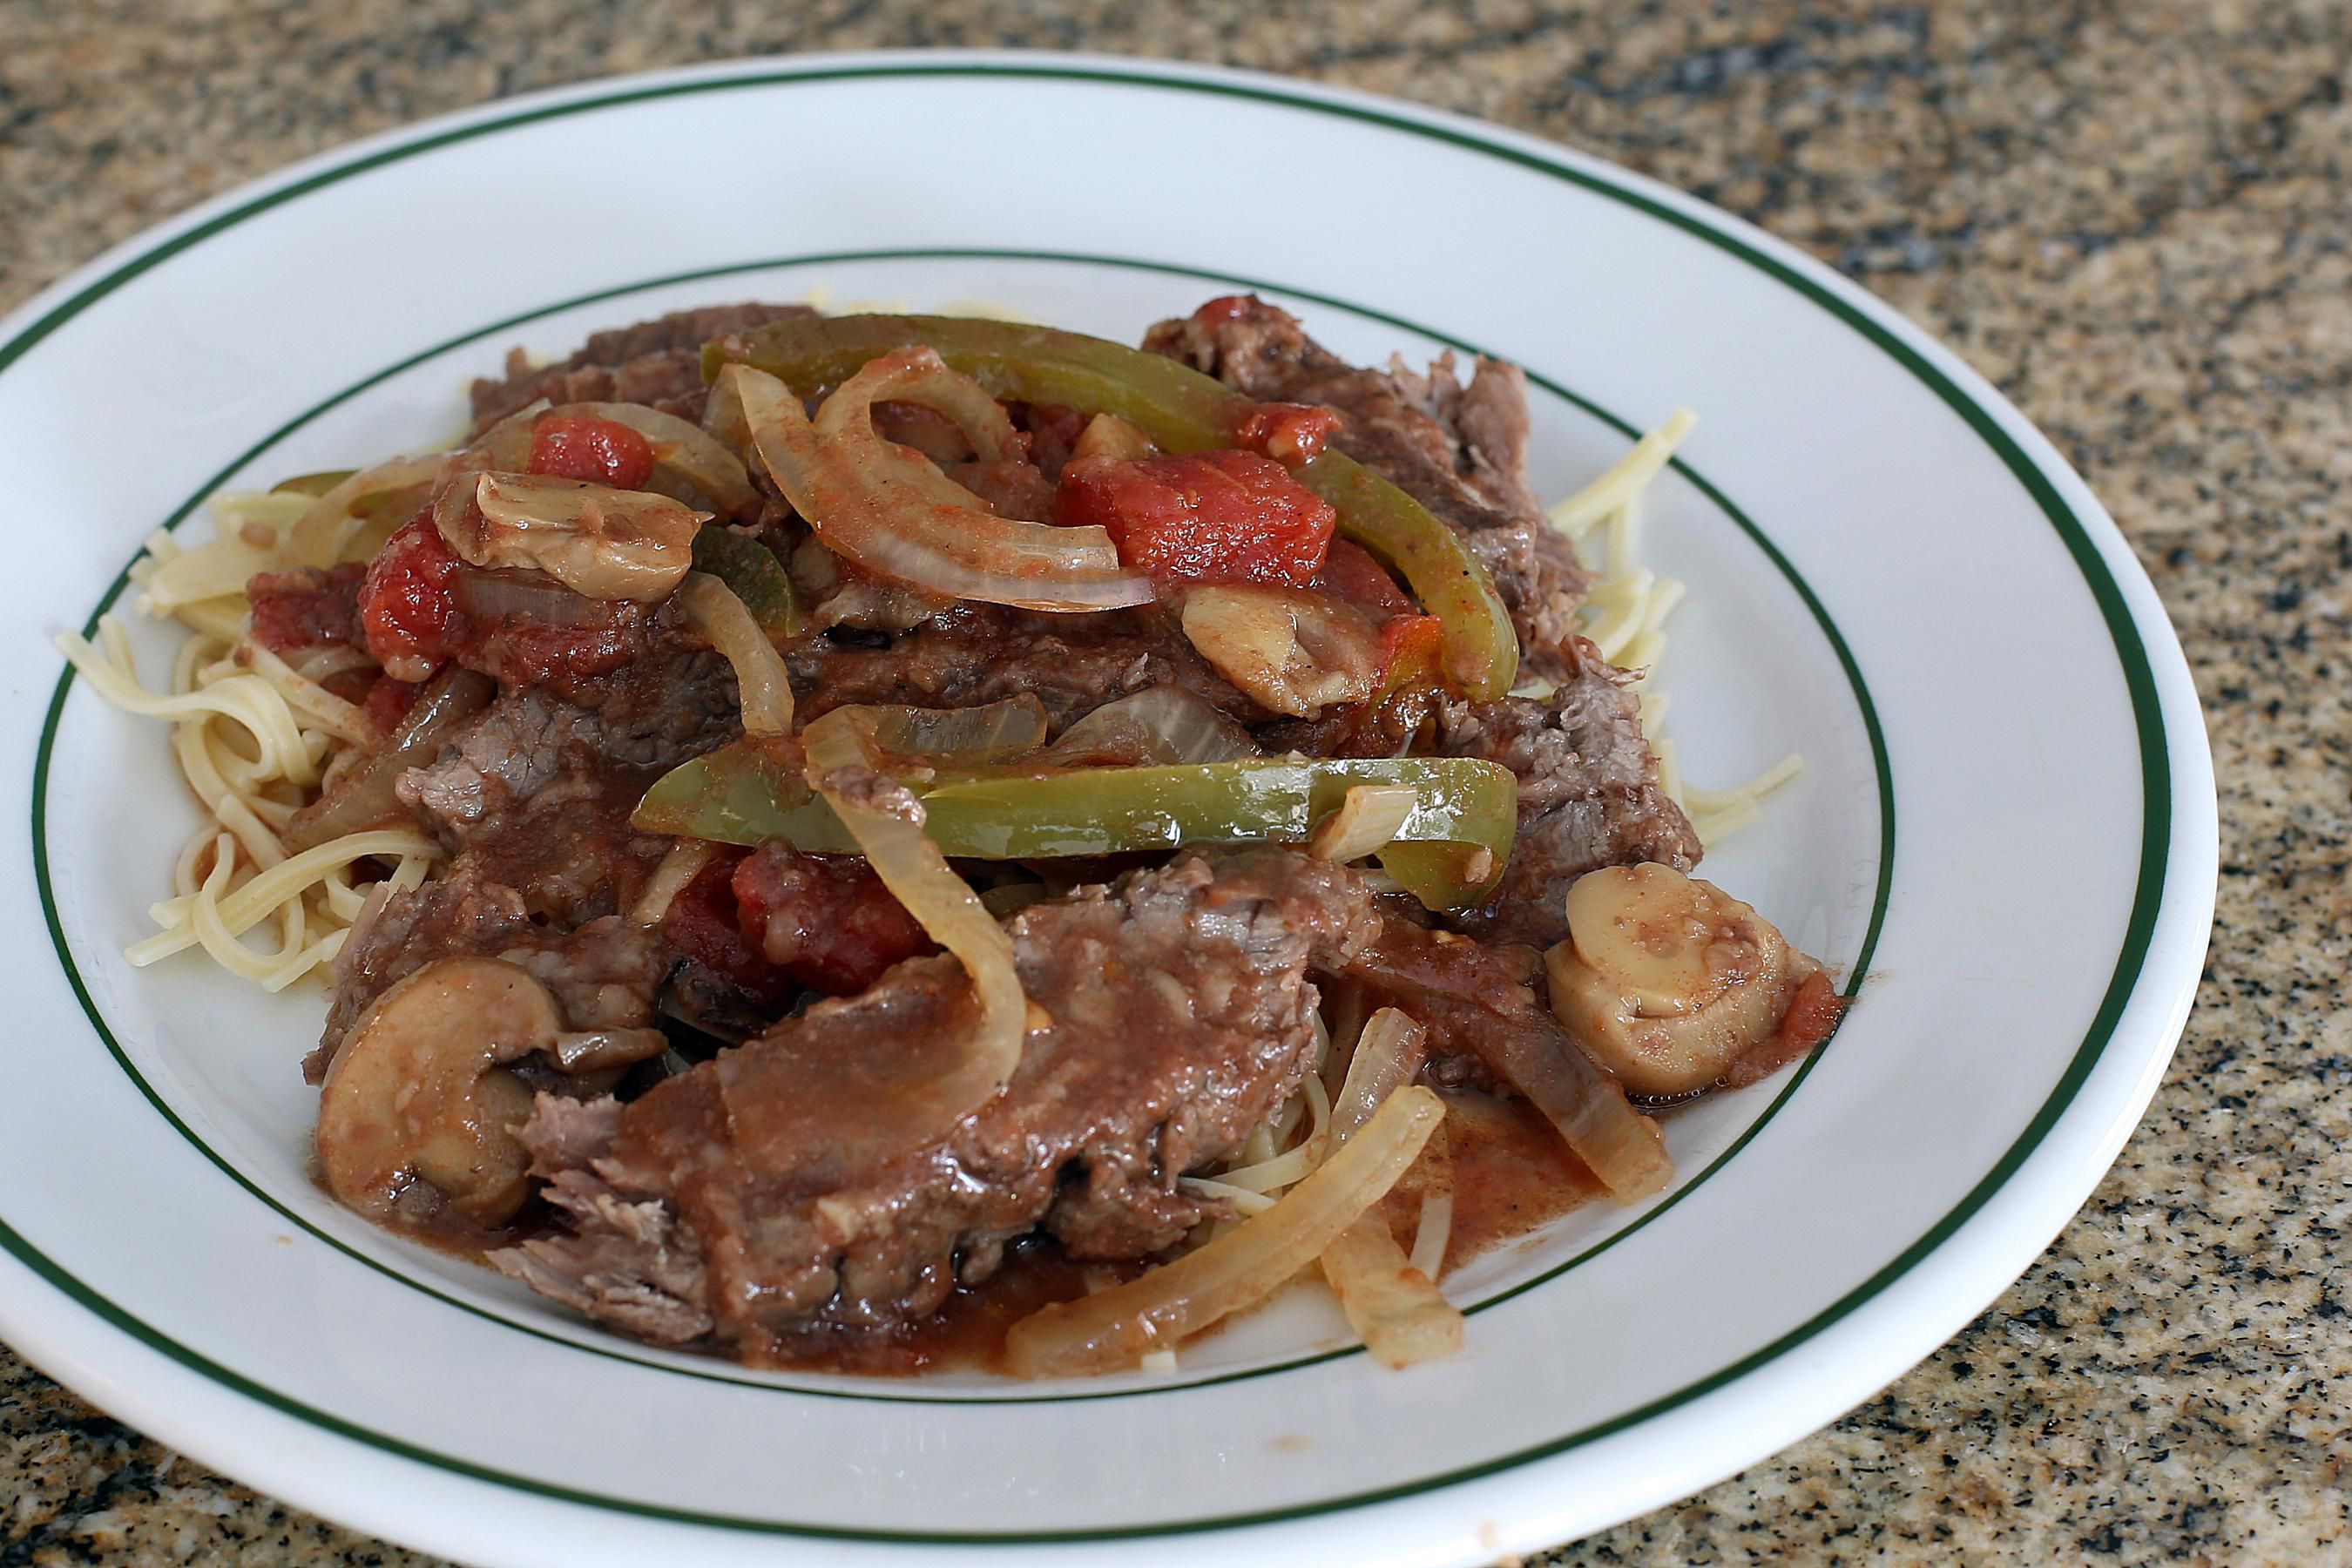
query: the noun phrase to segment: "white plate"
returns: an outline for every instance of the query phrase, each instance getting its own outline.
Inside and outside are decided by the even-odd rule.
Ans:
[[[0,721],[26,758],[0,802],[32,831],[7,843],[8,1131],[0,1141],[0,1333],[72,1387],[173,1446],[305,1507],[427,1549],[494,1564],[939,1557],[1012,1542],[1024,1561],[1468,1563],[1587,1532],[1694,1489],[1831,1420],[1926,1354],[2018,1273],[2083,1201],[2146,1105],[2185,1016],[2209,928],[2217,842],[2210,761],[2186,668],[2147,581],[2086,488],[2016,412],[1944,350],[1824,268],[1696,201],[1550,145],[1402,105],[1254,77],[1131,62],[938,54],[763,62],[591,85],[439,121],[329,155],[194,211],[89,266],[0,327],[0,437],[19,562],[0,589],[16,653]],[[316,992],[263,1000],[193,959],[135,973],[121,960],[193,818],[158,731],[60,682],[48,638],[114,598],[138,542],[212,491],[444,439],[460,417],[457,384],[518,342],[561,353],[589,331],[693,302],[798,296],[813,288],[925,307],[980,297],[1120,339],[1216,291],[1257,288],[1353,357],[1472,345],[1520,361],[1536,379],[1537,481],[1564,494],[1681,403],[1705,418],[1651,506],[1651,562],[1693,585],[1661,673],[1689,776],[1724,784],[1798,748],[1810,767],[1709,869],[1820,953],[1871,977],[1843,1033],[1811,1066],[1672,1121],[1681,1185],[1642,1210],[1589,1207],[1454,1282],[1472,1317],[1464,1357],[1402,1375],[1375,1369],[1306,1293],[1191,1351],[1180,1373],[1062,1387],[754,1374],[607,1338],[489,1275],[390,1240],[323,1201],[300,1164],[312,1102],[296,1070],[321,1011]]]

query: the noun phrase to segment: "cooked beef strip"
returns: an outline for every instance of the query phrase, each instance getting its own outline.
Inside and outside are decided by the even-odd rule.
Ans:
[[[1659,785],[1656,761],[1641,730],[1637,705],[1623,672],[1606,663],[1589,641],[1579,637],[1569,646],[1575,668],[1547,700],[1507,698],[1489,703],[1439,698],[1436,706],[1438,751],[1444,754],[1482,757],[1508,766],[1519,780],[1518,830],[1503,880],[1488,901],[1457,923],[1486,939],[1547,947],[1568,935],[1563,898],[1574,879],[1598,868],[1654,861],[1688,871],[1703,853],[1687,818]]]
[[[452,853],[446,870],[415,890],[395,894],[352,932],[334,966],[335,993],[320,1047],[305,1064],[316,1082],[359,1013],[394,982],[436,958],[457,954],[501,953],[544,973],[577,1028],[627,1027],[651,1020],[652,1000],[676,958],[656,934],[624,926],[614,917],[635,899],[671,841],[632,830],[627,820],[645,790],[670,766],[729,740],[738,731],[731,671],[721,658],[666,635],[649,654],[583,691],[598,705],[585,708],[540,686],[506,692],[453,731],[434,762],[404,773],[394,787],[400,800]]]
[[[1371,933],[1370,902],[1348,872],[1285,850],[1178,857],[1172,863],[1025,910],[1007,922],[1025,993],[1050,1022],[1032,1029],[1008,1089],[927,1146],[852,1168],[822,1131],[827,1107],[776,1108],[804,1089],[792,1066],[821,1052],[848,1061],[915,1048],[970,1026],[968,988],[951,957],[909,960],[862,996],[826,1002],[618,1109],[544,1100],[524,1136],[571,1230],[492,1255],[498,1266],[544,1293],[617,1328],[667,1343],[710,1337],[739,1356],[773,1358],[813,1333],[902,1325],[934,1311],[955,1285],[987,1279],[1010,1241],[1042,1226],[1076,1258],[1135,1258],[1164,1250],[1219,1207],[1184,1194],[1175,1178],[1235,1149],[1307,1071],[1317,995],[1307,966],[1342,964]]]
[[[454,734],[435,763],[405,773],[394,788],[399,797],[454,853],[467,856],[488,880],[520,889],[530,912],[567,928],[616,910],[633,898],[669,845],[667,837],[634,832],[627,820],[646,791],[669,766],[725,742],[736,732],[730,674],[723,661],[707,654],[680,652],[669,659],[640,659],[598,694],[606,700],[600,708],[580,708],[541,687],[503,695]]]
[[[1524,374],[1514,365],[1480,357],[1466,387],[1457,380],[1450,353],[1419,375],[1396,363],[1387,372],[1352,366],[1313,342],[1290,314],[1251,296],[1213,302],[1189,317],[1160,321],[1147,333],[1142,346],[1189,363],[1254,398],[1322,405],[1341,415],[1334,446],[1394,482],[1462,532],[1494,576],[1518,632],[1527,668],[1554,678],[1573,662],[1567,648],[1591,579],[1569,542],[1549,527],[1524,473],[1528,427]]]
[[[807,306],[746,303],[691,310],[591,336],[580,350],[558,363],[536,367],[522,348],[509,351],[503,380],[476,379],[470,391],[475,434],[540,397],[557,405],[586,401],[636,402],[698,422],[708,393],[699,369],[701,344],[726,333],[748,331],[773,321],[814,313]]]
[[[1456,932],[1427,930],[1410,921],[1386,918],[1373,939],[1361,945],[1347,970],[1348,977],[1363,983],[1428,1028],[1431,1057],[1426,1071],[1432,1079],[1450,1087],[1468,1086],[1511,1095],[1517,1073],[1540,1069],[1545,1058],[1580,1050],[1546,1005],[1537,986],[1540,964],[1530,948],[1471,940]]]
[[[1186,640],[1171,613],[1160,606],[1074,616],[1031,613],[985,604],[961,603],[877,648],[845,646],[820,637],[788,656],[804,719],[845,704],[899,703],[933,707],[971,707],[1029,691],[1042,700],[1055,729],[1107,702],[1158,684],[1174,684],[1192,691],[1244,723],[1266,715],[1209,666]]]
[[[370,1004],[394,983],[434,961],[446,956],[491,954],[520,963],[548,985],[569,1028],[586,1030],[644,1026],[653,1021],[653,999],[670,966],[670,953],[654,932],[607,915],[564,932],[534,924],[522,896],[512,888],[486,879],[478,864],[463,858],[443,875],[411,890],[392,894],[373,913],[362,917],[332,966],[334,993],[320,1044],[303,1063],[306,1080],[320,1083],[347,1033]]]

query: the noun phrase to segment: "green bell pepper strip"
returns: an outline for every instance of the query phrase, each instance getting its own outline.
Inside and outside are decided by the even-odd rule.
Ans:
[[[1232,447],[1256,403],[1176,360],[1103,340],[1046,327],[961,318],[855,315],[789,319],[704,345],[703,372],[708,380],[734,359],[777,376],[803,397],[840,384],[878,355],[915,343],[933,347],[950,367],[976,380],[998,399],[1062,405],[1089,415],[1110,414],[1137,426],[1165,451],[1181,453]],[[1481,700],[1500,699],[1515,682],[1519,654],[1516,632],[1490,574],[1456,531],[1397,487],[1337,450],[1328,450],[1295,471],[1299,480],[1335,507],[1339,532],[1388,563],[1444,627],[1444,670],[1464,693]]]
[[[798,637],[804,624],[793,584],[781,563],[767,547],[713,521],[698,528],[693,541],[693,569],[719,578],[742,602],[755,622],[771,638]]]
[[[1200,764],[1087,769],[909,783],[925,806],[925,832],[951,858],[1018,859],[1103,855],[1203,844],[1301,843],[1357,784],[1403,784],[1419,796],[1391,844],[1378,852],[1385,870],[1430,909],[1457,908],[1477,901],[1498,882],[1512,846],[1517,820],[1517,781],[1502,765],[1472,758],[1275,759]],[[809,853],[857,853],[856,842],[803,779],[797,746],[775,737],[755,737],[681,764],[653,784],[632,819],[640,830],[749,846],[780,838]]]

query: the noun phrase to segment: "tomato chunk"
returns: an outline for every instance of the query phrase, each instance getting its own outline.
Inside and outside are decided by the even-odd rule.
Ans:
[[[367,651],[394,678],[421,682],[448,656],[447,638],[457,616],[449,584],[461,564],[441,536],[428,510],[395,531],[369,565],[359,596],[359,618]]]
[[[1329,408],[1290,403],[1274,402],[1259,404],[1238,428],[1237,438],[1242,446],[1287,464],[1303,464],[1318,457],[1328,437],[1339,429],[1339,416]]]
[[[642,434],[618,422],[588,416],[560,416],[541,418],[535,426],[528,467],[531,473],[599,483],[624,489],[642,489],[649,479],[656,459],[653,447]]]
[[[1324,562],[1337,520],[1331,506],[1298,484],[1281,464],[1250,451],[1220,451],[1128,460],[1099,457],[1074,461],[1064,471],[1055,503],[1055,520],[1065,525],[1100,525],[1110,534],[1123,563],[1163,584],[1254,583],[1297,587],[1307,585]]]
[[[1444,645],[1443,624],[1437,617],[1407,615],[1395,616],[1381,626],[1381,659],[1380,690],[1392,693],[1411,687],[1441,685]]]
[[[772,840],[736,867],[730,885],[739,906],[742,936],[762,957],[813,989],[834,994],[852,994],[866,990],[896,963],[935,950],[933,942],[861,858],[805,854]]]
[[[1376,619],[1413,613],[1414,604],[1370,553],[1348,540],[1335,539],[1311,585],[1356,605]]]
[[[781,967],[769,962],[743,933],[741,915],[731,880],[744,857],[720,854],[674,897],[661,925],[662,937],[673,947],[736,991],[758,1012],[768,1016],[781,1013],[801,988],[797,981]]]
[[[397,729],[413,706],[422,689],[418,684],[382,676],[372,684],[363,701],[363,710],[381,733],[388,735]]]

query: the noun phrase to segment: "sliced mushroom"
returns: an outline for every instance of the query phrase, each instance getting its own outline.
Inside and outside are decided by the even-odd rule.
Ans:
[[[1254,584],[1224,584],[1195,588],[1185,596],[1181,623],[1189,641],[1219,673],[1270,711],[1303,718],[1315,718],[1325,704],[1366,700],[1378,686],[1382,663],[1380,633],[1360,610],[1327,594]]]
[[[444,539],[459,557],[477,568],[537,568],[590,599],[654,602],[667,596],[691,567],[694,534],[709,515],[667,496],[555,477],[489,472],[472,476],[472,504],[436,508]]]
[[[373,1218],[390,1217],[416,1182],[429,1183],[465,1215],[486,1226],[511,1218],[528,1194],[528,1156],[514,1133],[531,1112],[532,1094],[506,1066],[534,1051],[556,1049],[562,1022],[547,988],[520,966],[500,959],[463,957],[436,960],[390,987],[362,1015],[335,1058],[322,1089],[315,1142],[328,1185],[340,1200]]]
[[[1712,886],[1661,864],[1598,869],[1577,879],[1566,896],[1570,938],[1546,953],[1550,1006],[1570,1035],[1635,1094],[1662,1097],[1690,1093],[1717,1081],[1738,1056],[1773,1035],[1799,984],[1818,969],[1751,908]]]

